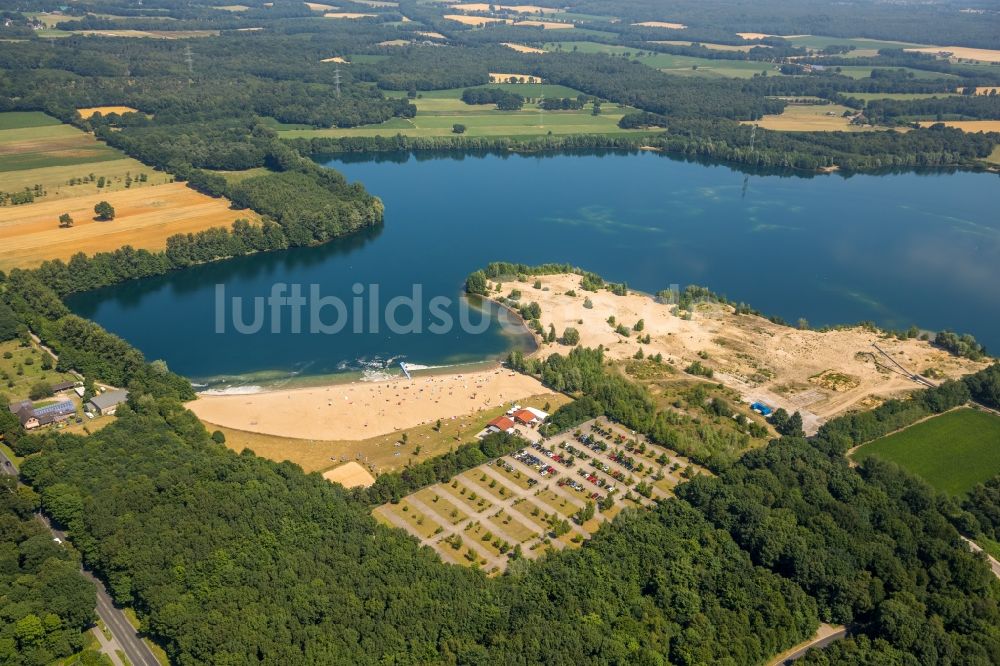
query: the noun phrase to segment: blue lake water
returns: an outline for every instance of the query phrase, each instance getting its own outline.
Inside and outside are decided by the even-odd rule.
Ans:
[[[275,282],[311,285],[350,304],[356,282],[367,299],[376,283],[382,304],[421,285],[426,317],[431,296],[453,299],[447,311],[456,316],[463,280],[469,272],[491,261],[568,262],[650,293],[677,284],[699,284],[791,321],[804,317],[814,326],[870,320],[888,327],[950,328],[971,333],[993,350],[1000,346],[1000,179],[995,174],[939,172],[844,176],[747,175],[730,167],[688,162],[653,153],[532,156],[366,157],[328,163],[382,198],[386,206],[385,226],[328,245],[237,259],[73,296],[67,300],[73,310],[131,341],[151,359],[163,358],[172,369],[194,379],[245,383],[359,370],[402,359],[420,365],[452,364],[494,358],[527,341],[494,323],[484,332],[393,334],[384,327],[356,335],[350,325],[337,335],[294,333],[285,319],[279,332],[236,333],[227,314],[227,331],[216,333],[216,285],[225,285],[226,297],[268,297]]]

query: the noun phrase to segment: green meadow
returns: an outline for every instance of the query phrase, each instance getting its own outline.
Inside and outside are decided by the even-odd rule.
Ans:
[[[490,86],[517,93],[529,100],[520,111],[499,111],[492,105],[467,105],[461,99],[462,89],[423,91],[413,102],[417,109],[417,116],[411,119],[393,118],[383,123],[352,128],[308,129],[290,129],[278,131],[283,138],[386,136],[403,135],[417,137],[433,137],[454,136],[453,127],[457,124],[466,126],[465,136],[523,136],[581,134],[616,134],[631,133],[642,130],[622,130],[617,123],[627,110],[612,104],[604,104],[600,115],[593,115],[590,103],[578,111],[543,111],[538,108],[536,100],[542,97],[576,98],[580,91],[563,86],[540,84],[495,84]]]
[[[926,45],[902,42],[859,38],[844,38],[813,35],[800,35],[796,36],[783,37],[787,42],[797,47],[820,50],[830,46],[854,46],[856,50],[850,53],[861,55],[870,55],[882,49],[896,49],[921,47]]]
[[[990,413],[964,408],[921,422],[899,432],[860,447],[851,457],[858,462],[874,456],[893,462],[922,478],[938,490],[954,496],[963,495],[974,486],[1000,474],[1000,417]]]
[[[755,61],[704,58],[643,51],[627,47],[589,42],[554,42],[545,44],[544,49],[550,51],[575,51],[585,53],[603,53],[620,56],[628,52],[630,58],[650,67],[674,74],[708,77],[751,78],[755,74],[766,72],[770,75],[779,75],[773,64]],[[644,53],[637,57],[636,52]]]

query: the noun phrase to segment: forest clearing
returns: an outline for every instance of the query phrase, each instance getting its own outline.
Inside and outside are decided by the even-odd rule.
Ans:
[[[938,490],[953,496],[962,496],[979,483],[984,483],[1000,472],[1000,417],[992,413],[968,408],[959,408],[913,425],[901,431],[861,446],[851,456],[857,462],[876,456],[895,463],[924,479]]]
[[[780,131],[864,131],[873,128],[851,124],[851,117],[843,115],[851,110],[844,106],[835,104],[811,105],[798,105],[790,104],[779,115],[765,115],[758,121],[744,121],[744,124],[755,124],[764,129]]]

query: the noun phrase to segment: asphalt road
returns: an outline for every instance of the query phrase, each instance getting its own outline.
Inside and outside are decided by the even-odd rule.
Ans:
[[[110,630],[133,666],[160,666],[160,663],[147,646],[140,638],[121,610],[115,608],[102,582],[95,577],[91,572],[82,568],[84,576],[95,584],[97,595],[96,613]],[[7,475],[17,476],[18,472],[12,461],[0,450],[0,473]],[[39,518],[52,532],[53,536],[65,541],[66,537],[65,533],[53,527],[48,519],[39,513]]]

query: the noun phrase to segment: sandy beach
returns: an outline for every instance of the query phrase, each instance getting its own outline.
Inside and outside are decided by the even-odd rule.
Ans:
[[[445,419],[449,419],[492,408],[547,391],[538,380],[507,370],[495,368],[490,370],[442,375],[415,376],[412,381],[401,378],[375,382],[363,382],[235,395],[204,395],[186,405],[203,421],[228,428],[292,438],[327,440],[361,440]]]

